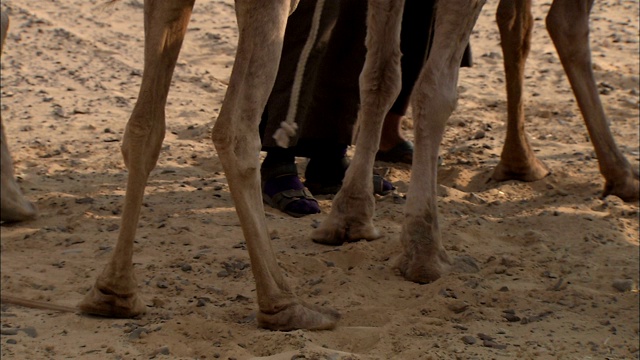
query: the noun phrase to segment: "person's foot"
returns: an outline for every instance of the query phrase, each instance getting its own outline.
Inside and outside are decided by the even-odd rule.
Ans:
[[[306,179],[304,185],[313,193],[317,195],[323,195],[336,194],[341,188],[343,179],[350,162],[347,156],[343,155],[342,157],[333,160],[329,159],[324,159],[312,158],[308,163],[305,174]],[[373,183],[374,193],[378,195],[385,195],[392,191],[395,187],[381,176],[377,174],[373,174]]]
[[[413,143],[409,141],[405,140],[398,143],[393,147],[386,150],[381,149],[377,152],[376,157],[376,161],[381,161],[395,163],[399,163],[412,164],[413,154],[414,150]]]
[[[413,156],[413,144],[404,138],[401,124],[402,124],[403,115],[388,112],[384,120],[379,146],[379,150],[376,156],[376,160],[394,163],[400,163],[411,164]]]
[[[302,183],[297,174],[297,169],[295,163],[290,164],[281,164],[276,166],[268,167],[263,166],[261,170],[263,182],[262,189],[264,202],[274,208],[294,217],[301,217],[312,214],[320,213],[320,208],[318,203],[311,193]]]

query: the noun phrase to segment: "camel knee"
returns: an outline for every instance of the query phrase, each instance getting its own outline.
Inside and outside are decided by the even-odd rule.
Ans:
[[[365,68],[362,73],[360,78],[361,96],[363,102],[363,106],[367,107],[380,106],[391,106],[392,102],[396,99],[401,90],[400,52],[394,53],[391,57],[387,58],[386,64],[379,64],[383,61],[380,59],[373,59],[370,64],[365,64]],[[372,104],[364,104],[365,99],[373,100]]]
[[[136,112],[134,109],[134,113],[127,124],[121,148],[121,153],[126,166],[131,171],[134,167],[141,166],[144,173],[148,175],[156,165],[164,139],[166,127],[163,114],[157,118],[150,119],[144,116],[136,116]]]
[[[562,46],[555,45],[558,50],[570,50],[578,49],[575,45],[587,42],[589,32],[588,23],[589,9],[569,8],[576,5],[571,1],[554,1],[545,20],[547,30],[551,38],[555,44],[562,44]]]

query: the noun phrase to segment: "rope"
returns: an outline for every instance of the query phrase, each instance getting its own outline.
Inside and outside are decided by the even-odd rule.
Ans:
[[[297,66],[294,81],[292,86],[291,97],[286,119],[280,124],[280,128],[276,130],[273,136],[278,146],[285,148],[289,147],[289,142],[291,137],[295,136],[298,127],[295,120],[297,113],[300,94],[306,66],[309,56],[317,38],[322,12],[324,5],[324,0],[318,0],[315,7],[312,19],[310,32],[306,42],[302,50]]]

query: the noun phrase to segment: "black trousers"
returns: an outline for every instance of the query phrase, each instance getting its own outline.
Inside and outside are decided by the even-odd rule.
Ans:
[[[327,0],[324,7],[318,35],[306,65],[296,118],[299,133],[291,141],[296,156],[312,157],[330,148],[350,144],[360,102],[358,80],[366,55],[365,41],[366,31],[366,0]],[[267,151],[277,146],[272,136],[287,116],[292,86],[299,58],[309,34],[316,0],[304,0],[290,17],[286,28],[281,60],[276,81],[264,112],[260,126],[263,150]],[[390,112],[403,116],[408,108],[412,90],[428,54],[432,40],[435,21],[435,0],[406,0],[401,32],[401,51],[402,89]],[[462,66],[470,66],[471,54],[466,51]]]

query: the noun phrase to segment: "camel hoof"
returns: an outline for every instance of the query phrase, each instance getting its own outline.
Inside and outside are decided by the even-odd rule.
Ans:
[[[379,239],[383,235],[373,225],[371,221],[364,222],[358,221],[354,221],[350,222],[346,219],[335,220],[335,218],[329,217],[316,229],[312,232],[311,237],[314,242],[321,244],[335,246],[339,246],[346,242],[356,242],[364,239],[368,241]]]
[[[292,305],[285,308],[273,314],[269,314],[261,311],[259,311],[257,316],[258,326],[265,329],[277,331],[291,331],[300,329],[313,330],[330,330],[335,328],[340,317],[339,312],[335,309],[301,302],[297,302]]]
[[[528,182],[532,182],[540,180],[551,174],[549,168],[542,162],[536,158],[533,159],[524,164],[519,164],[516,166],[510,166],[501,160],[496,167],[492,175],[493,179],[499,182],[510,180],[514,180]]]
[[[623,179],[619,179],[615,182],[609,181],[606,182],[604,192],[603,190],[602,198],[605,198],[610,195],[614,195],[617,196],[626,202],[638,202],[640,199],[640,183],[637,177],[634,175]]]
[[[19,222],[24,221],[31,220],[37,217],[38,213],[37,209],[34,204],[22,198],[20,202],[12,202],[8,205],[3,202],[1,209],[1,220],[5,222]]]
[[[82,313],[101,316],[117,318],[132,318],[140,315],[146,313],[146,307],[139,298],[136,293],[124,295],[118,295],[105,290],[100,290],[94,286],[81,302],[77,305]]]
[[[397,261],[395,267],[406,280],[421,284],[425,284],[433,282],[437,280],[441,277],[453,273],[476,273],[480,271],[476,261],[471,256],[458,256],[452,262],[443,250],[439,255],[432,257],[436,260],[426,260],[422,259],[418,260],[414,257],[410,257],[404,254]]]

